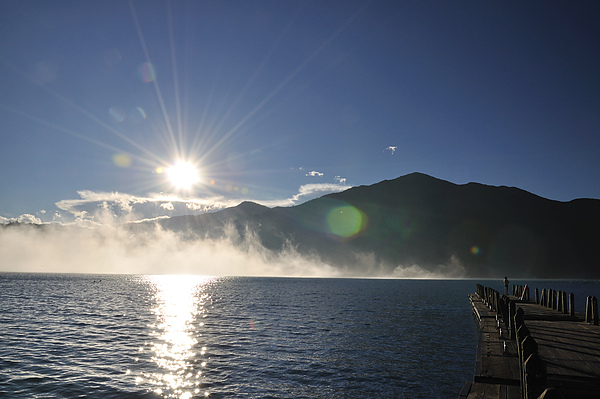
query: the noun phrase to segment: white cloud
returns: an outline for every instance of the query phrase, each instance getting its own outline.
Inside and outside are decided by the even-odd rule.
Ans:
[[[330,184],[326,183],[322,184],[309,184],[303,185],[299,188],[299,192],[291,198],[294,203],[295,203],[301,200],[306,200],[311,198],[315,198],[329,193],[339,192],[344,191],[352,187],[344,185],[346,179],[342,179],[344,180],[339,182],[342,184]]]
[[[325,174],[317,171],[312,171],[308,173],[307,172],[306,176],[319,177],[320,177],[324,175]]]
[[[18,223],[27,224],[40,224],[42,223],[41,219],[38,218],[33,215],[29,214],[23,214],[19,216],[11,218],[9,217],[4,217],[0,216],[0,224],[6,224],[18,222]]]
[[[392,155],[394,154],[398,147],[396,146],[390,146],[386,147],[384,151],[390,151]]]
[[[347,180],[348,179],[339,176],[335,176],[334,179],[334,181],[342,185],[346,185],[345,184]]]
[[[161,203],[160,205],[162,208],[170,211],[174,210],[174,206],[173,206],[172,202]]]
[[[41,224],[43,223],[41,219],[33,215],[29,214],[23,214],[17,217],[6,217],[0,216],[0,224],[18,223],[27,224]]]
[[[22,215],[17,218],[0,217],[0,223],[9,223],[18,221],[22,223],[51,223],[65,225],[73,224],[88,227],[106,224],[119,224],[144,220],[153,220],[165,217],[205,213],[235,206],[246,200],[255,202],[268,207],[279,206],[290,206],[331,193],[343,191],[350,188],[346,183],[346,179],[336,175],[334,183],[307,184],[300,186],[297,193],[285,198],[266,200],[250,198],[228,198],[222,195],[215,195],[192,198],[184,198],[174,194],[152,193],[140,196],[117,192],[99,192],[88,190],[82,190],[77,192],[80,198],[62,200],[55,203],[58,210],[52,211],[51,215],[47,212],[37,214],[43,219],[29,214]],[[314,171],[315,176],[322,175],[320,172]]]
[[[23,214],[17,218],[17,221],[20,223],[42,224],[41,220],[33,215],[29,214]]]
[[[130,222],[142,219],[152,219],[164,216],[174,216],[193,213],[197,214],[238,205],[243,200],[235,199],[227,199],[221,196],[209,196],[202,198],[183,198],[176,195],[167,195],[160,193],[152,193],[145,196],[137,196],[125,193],[111,192],[96,192],[88,190],[78,191],[80,198],[62,200],[56,203],[57,208],[68,213],[71,218],[61,218],[58,212],[54,217],[55,222],[60,218],[62,224],[73,223],[83,225],[98,223],[117,223]]]

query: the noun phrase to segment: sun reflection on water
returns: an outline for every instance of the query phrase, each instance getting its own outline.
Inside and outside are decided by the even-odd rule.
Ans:
[[[197,349],[199,343],[197,338],[202,336],[197,329],[202,327],[203,323],[196,322],[206,310],[205,305],[210,298],[205,289],[212,279],[212,277],[187,275],[162,275],[146,277],[155,290],[156,307],[152,310],[156,316],[156,324],[151,325],[151,341],[147,344],[150,348],[140,348],[152,351],[152,360],[157,366],[158,372],[144,373],[142,378],[136,378],[136,384],[145,383],[149,384],[154,392],[166,398],[175,398],[184,399],[194,397],[199,395],[208,396],[208,392],[202,392],[202,369],[206,364],[205,354],[206,348]]]

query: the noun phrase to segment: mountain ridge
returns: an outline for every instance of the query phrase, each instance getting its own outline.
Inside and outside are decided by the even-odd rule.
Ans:
[[[291,244],[300,255],[319,257],[324,262],[360,275],[362,261],[368,257],[384,273],[392,273],[399,268],[417,266],[430,273],[446,270],[449,264],[457,266],[452,276],[481,277],[498,277],[506,274],[543,278],[599,278],[600,250],[595,248],[600,239],[600,200],[580,199],[564,202],[547,199],[515,187],[493,186],[477,183],[456,184],[416,172],[393,179],[351,188],[342,192],[328,194],[295,206],[270,208],[248,201],[215,213],[192,216],[180,216],[157,221],[163,228],[202,237],[222,237],[226,227],[234,230],[241,241],[250,234],[255,234],[265,248],[278,252]]]

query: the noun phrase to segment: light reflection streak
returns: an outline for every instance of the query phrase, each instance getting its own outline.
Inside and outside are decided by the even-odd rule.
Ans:
[[[182,275],[147,276],[148,281],[155,290],[156,308],[152,309],[156,316],[156,324],[151,325],[151,341],[148,346],[152,354],[151,360],[156,364],[158,371],[150,373],[142,373],[142,378],[136,378],[136,384],[147,383],[151,390],[165,398],[176,398],[183,399],[198,395],[201,389],[202,368],[206,365],[205,355],[207,347],[202,347],[198,354],[194,351],[198,343],[197,337],[202,335],[196,330],[195,319],[206,312],[205,304],[209,299],[209,295],[204,291],[211,278],[204,276]],[[197,327],[202,328],[203,323],[199,323]],[[203,394],[208,397],[208,391]]]

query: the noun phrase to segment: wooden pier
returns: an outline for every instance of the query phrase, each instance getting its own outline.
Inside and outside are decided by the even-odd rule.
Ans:
[[[585,315],[575,312],[572,294],[567,307],[566,293],[549,290],[536,291],[535,299],[530,299],[529,290],[520,286],[513,290],[513,295],[502,295],[491,288],[478,285],[476,292],[468,297],[479,324],[479,340],[473,381],[465,383],[458,399],[481,399],[485,398],[520,399],[556,398],[577,399],[600,398],[600,331],[597,301],[589,296]]]

